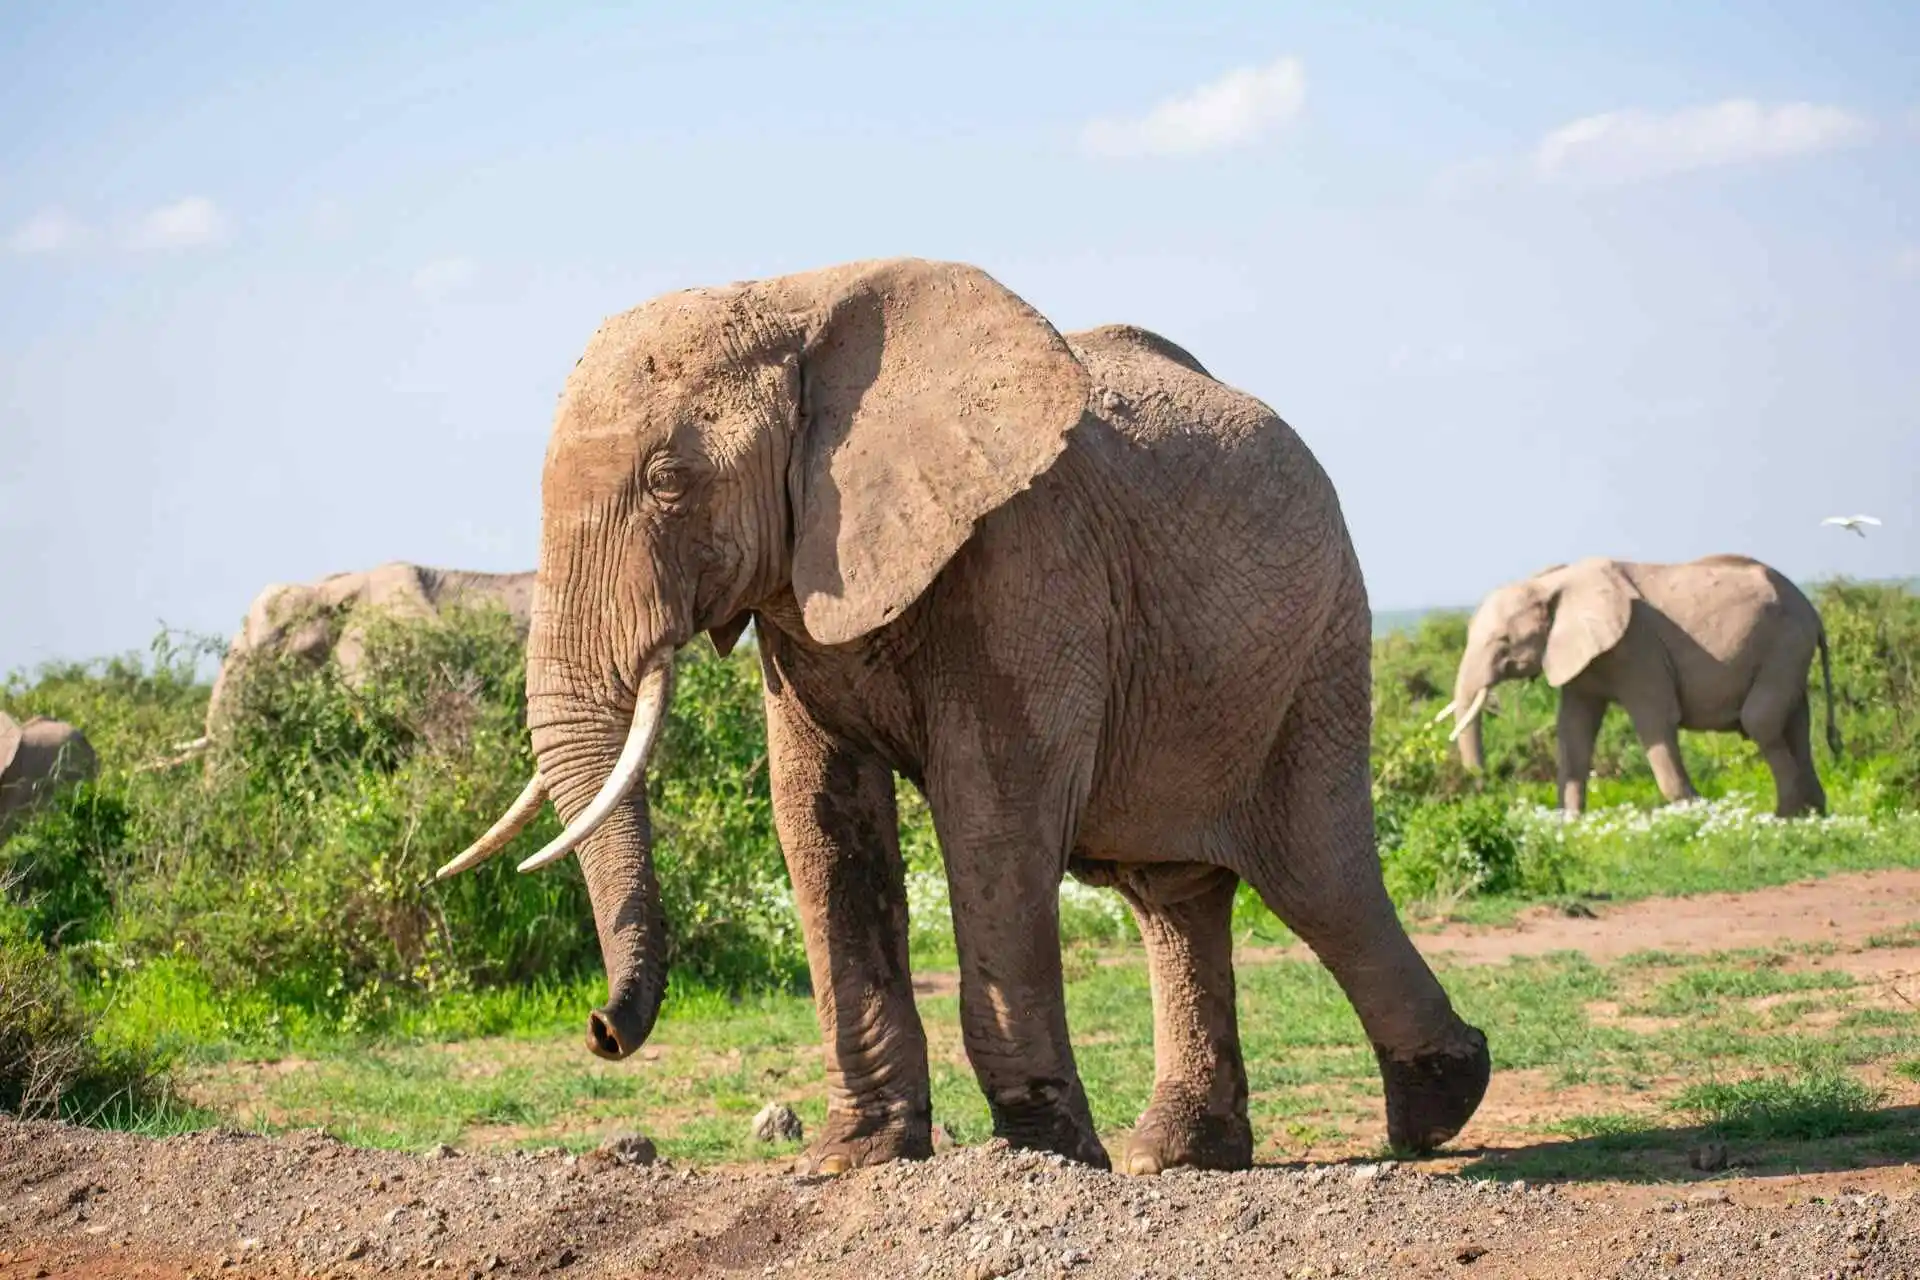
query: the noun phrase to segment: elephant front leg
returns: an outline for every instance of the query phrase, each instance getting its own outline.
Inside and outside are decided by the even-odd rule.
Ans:
[[[960,1012],[965,1047],[992,1114],[995,1135],[1016,1146],[1053,1152],[1105,1170],[1111,1162],[1098,1138],[1070,1044],[1065,1013],[1058,920],[1058,889],[1065,858],[1059,816],[1034,812],[1035,800],[1018,796],[1027,788],[997,786],[979,778],[974,768],[962,768],[931,783],[931,806],[947,867],[961,975]]]
[[[1566,813],[1579,814],[1584,810],[1594,748],[1607,706],[1607,700],[1565,688],[1561,695],[1557,718],[1558,773],[1562,807]]]
[[[1685,768],[1678,737],[1680,713],[1677,704],[1669,706],[1663,702],[1654,706],[1626,704],[1638,737],[1646,753],[1658,787],[1665,801],[1671,803],[1697,798],[1697,793]]]
[[[1179,1166],[1224,1170],[1246,1169],[1252,1165],[1253,1143],[1248,1114],[1248,1087],[1237,1029],[1231,949],[1231,914],[1239,877],[1221,868],[1191,863],[1117,868],[1113,885],[1133,907],[1145,944],[1150,970],[1155,1029],[1155,1082],[1151,1101],[1128,1141],[1120,1167],[1130,1174],[1153,1174]]]
[[[766,695],[771,787],[776,825],[793,884],[825,1046],[828,1116],[802,1162],[811,1172],[834,1173],[898,1158],[919,1159],[932,1155],[930,1092],[926,1039],[912,997],[905,890],[891,770],[821,731],[788,696]]]

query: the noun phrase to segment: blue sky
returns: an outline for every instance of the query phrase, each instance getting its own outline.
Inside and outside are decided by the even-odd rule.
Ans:
[[[978,262],[1067,329],[1123,320],[1160,330],[1289,419],[1336,479],[1377,609],[1472,601],[1496,583],[1584,554],[1670,561],[1722,550],[1754,554],[1799,578],[1920,573],[1920,11],[1909,5],[1425,6],[977,4],[924,13],[830,4],[637,6],[147,4],[0,10],[0,669],[143,646],[161,624],[226,634],[260,586],[403,558],[460,568],[531,568],[538,540],[538,469],[560,383],[600,318],[664,291],[899,253]],[[1858,511],[1886,522],[1863,540],[1818,522]]]

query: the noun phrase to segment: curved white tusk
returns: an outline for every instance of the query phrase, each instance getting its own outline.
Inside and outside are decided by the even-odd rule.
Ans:
[[[1449,735],[1449,741],[1455,741],[1478,716],[1483,708],[1488,695],[1488,689],[1483,687],[1475,695],[1459,718],[1454,728]]]
[[[1450,700],[1433,716],[1432,723],[1438,723],[1450,716],[1453,712],[1456,705],[1455,701]]]
[[[519,796],[500,819],[465,851],[439,869],[434,878],[444,879],[469,869],[502,851],[539,813],[548,798],[544,783],[537,770]]]
[[[673,659],[671,648],[652,661],[641,676],[637,701],[628,737],[616,762],[597,795],[558,837],[537,853],[519,864],[519,871],[529,872],[561,859],[592,835],[635,787],[643,782],[648,758],[664,722],[672,685]]]

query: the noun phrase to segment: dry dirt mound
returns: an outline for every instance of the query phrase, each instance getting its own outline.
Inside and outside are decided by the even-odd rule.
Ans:
[[[349,1148],[319,1134],[272,1138],[216,1132],[159,1141],[53,1125],[0,1121],[0,1277],[226,1277],[451,1273],[460,1276],[753,1276],[849,1269],[873,1277],[1406,1276],[1910,1275],[1920,1270],[1915,1174],[1883,1169],[1870,1190],[1853,1175],[1798,1180],[1790,1196],[1764,1184],[1730,1181],[1673,1197],[1672,1189],[1523,1187],[1432,1176],[1408,1166],[1345,1165],[1127,1179],[992,1145],[824,1180],[766,1171],[693,1170],[551,1155],[433,1158]]]

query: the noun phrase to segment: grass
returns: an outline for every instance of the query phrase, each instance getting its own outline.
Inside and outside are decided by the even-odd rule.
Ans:
[[[1874,1003],[1874,989],[1810,969],[1808,955],[1781,947],[1699,957],[1646,953],[1607,965],[1571,954],[1444,968],[1442,977],[1463,1015],[1487,1031],[1499,1072],[1514,1078],[1546,1117],[1498,1133],[1504,1151],[1480,1157],[1470,1169],[1495,1176],[1685,1176],[1687,1150],[1705,1140],[1726,1141],[1751,1171],[1886,1157],[1901,1122],[1863,1072],[1920,1081],[1920,1011]],[[238,1121],[270,1128],[324,1124],[348,1140],[380,1146],[590,1146],[614,1128],[641,1127],[673,1159],[732,1162],[787,1157],[792,1145],[761,1146],[748,1137],[749,1118],[770,1099],[789,1102],[810,1128],[823,1120],[823,1074],[810,1001],[769,994],[735,1003],[706,998],[671,1008],[641,1056],[618,1065],[591,1058],[572,1024],[456,1043],[423,1040],[266,1063],[241,1054],[194,1069],[192,1095]],[[1241,966],[1239,1007],[1259,1159],[1276,1160],[1371,1152],[1381,1126],[1377,1071],[1355,1015],[1323,967],[1304,959],[1260,959]],[[1148,1100],[1152,1079],[1151,1004],[1138,954],[1111,951],[1068,981],[1068,1007],[1078,1064],[1103,1138],[1117,1145]],[[928,1033],[936,1118],[958,1142],[978,1142],[991,1134],[988,1112],[963,1052],[954,997],[919,1000]],[[1683,1016],[1627,1026],[1604,1014],[1605,1007],[1641,1008],[1675,989],[1691,993]],[[1598,1096],[1617,1100],[1609,1110],[1581,1110]]]

